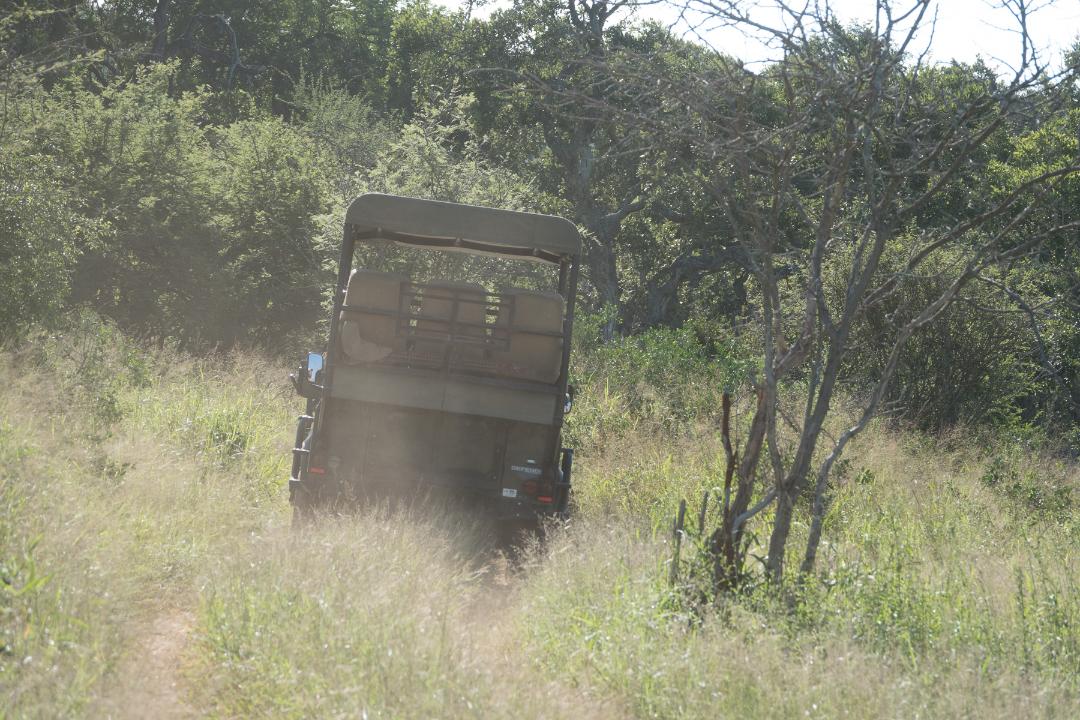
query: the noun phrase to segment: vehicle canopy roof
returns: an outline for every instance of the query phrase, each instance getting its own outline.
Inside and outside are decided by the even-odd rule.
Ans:
[[[346,225],[352,227],[355,239],[383,239],[407,245],[428,247],[436,249],[496,255],[512,259],[535,259],[558,263],[565,258],[577,258],[581,252],[581,241],[576,225],[561,217],[375,193],[360,195],[351,204],[346,215]]]

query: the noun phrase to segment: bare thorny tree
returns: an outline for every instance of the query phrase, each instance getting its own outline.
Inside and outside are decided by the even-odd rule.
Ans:
[[[731,447],[726,407],[723,421],[728,470],[721,520],[711,539],[717,587],[731,586],[744,573],[748,520],[768,508],[773,511],[766,566],[769,579],[782,581],[797,499],[810,492],[810,525],[801,564],[803,574],[814,569],[830,495],[830,474],[844,450],[879,412],[907,341],[964,297],[965,290],[985,281],[1013,294],[1003,268],[1036,254],[1047,239],[1075,232],[1080,220],[1039,214],[1058,187],[1080,172],[1080,156],[1062,157],[993,189],[984,187],[991,144],[1002,130],[1030,131],[1059,117],[1077,69],[1050,70],[1041,60],[1028,33],[1029,4],[1026,0],[1001,0],[1016,21],[1018,56],[1011,71],[932,65],[924,51],[933,25],[931,0],[877,1],[875,19],[868,27],[843,27],[825,1],[751,3],[740,0],[681,0],[681,17],[704,38],[706,28],[734,27],[752,35],[780,56],[756,71],[720,53],[703,51],[691,72],[678,76],[656,70],[665,64],[649,56],[606,56],[595,81],[622,94],[619,103],[610,102],[611,93],[548,93],[560,99],[564,113],[607,113],[691,148],[702,168],[702,185],[725,216],[756,282],[761,321],[761,364],[751,379],[757,403],[741,448]],[[825,423],[839,403],[838,386],[855,327],[915,278],[934,275],[939,290],[919,307],[905,306],[891,313],[882,374],[856,404],[855,421],[833,435]],[[969,199],[964,212],[955,212],[949,201],[960,193]],[[801,405],[801,414],[781,410]]]
[[[565,14],[555,19],[515,67],[477,68],[470,74],[493,78],[511,97],[523,88],[534,96],[528,112],[550,152],[569,214],[583,228],[589,281],[599,305],[609,312],[601,328],[605,341],[613,338],[620,323],[624,328],[630,326],[628,301],[635,300],[646,308],[639,320],[650,326],[664,323],[683,288],[695,286],[705,275],[730,267],[732,256],[731,248],[705,248],[698,241],[669,246],[668,257],[651,256],[648,266],[639,265],[641,297],[629,299],[625,286],[628,256],[635,253],[620,235],[625,221],[641,213],[679,223],[688,223],[688,210],[667,205],[662,185],[643,175],[639,161],[664,141],[646,125],[621,123],[625,113],[612,111],[613,105],[628,100],[640,102],[650,98],[626,95],[620,83],[606,72],[625,51],[628,36],[621,35],[620,22],[637,3],[633,0],[522,0],[522,5],[534,4],[546,10],[561,7]]]

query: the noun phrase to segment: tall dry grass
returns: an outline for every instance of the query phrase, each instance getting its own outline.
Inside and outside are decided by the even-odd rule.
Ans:
[[[283,521],[283,508],[259,508],[250,501],[253,478],[241,483],[222,473],[220,464],[199,461],[180,438],[157,432],[139,407],[167,402],[153,394],[172,384],[169,356],[152,357],[110,328],[93,324],[71,337],[45,337],[20,351],[0,354],[0,509],[0,563],[3,567],[0,612],[3,646],[0,656],[0,686],[7,701],[0,708],[0,717],[66,717],[102,715],[101,703],[117,684],[113,674],[129,655],[146,620],[164,604],[191,604],[197,596],[197,578],[207,561],[234,543],[237,534]]]
[[[625,390],[604,383],[583,387],[575,413],[609,420],[588,444],[577,464],[577,512],[571,522],[512,563],[492,548],[491,531],[475,518],[431,505],[402,509],[371,508],[324,521],[303,536],[290,533],[283,489],[295,404],[280,368],[250,353],[201,360],[138,347],[107,327],[90,325],[72,342],[48,337],[0,359],[0,561],[3,565],[0,678],[9,717],[99,716],[126,709],[123,681],[149,619],[166,608],[186,607],[196,619],[183,644],[181,691],[195,712],[227,717],[1013,717],[1073,717],[1080,709],[1080,594],[1076,582],[1080,529],[1075,466],[1012,446],[982,447],[954,438],[951,448],[876,428],[855,446],[837,480],[817,577],[780,598],[762,586],[702,605],[698,597],[666,582],[671,549],[665,523],[681,497],[693,498],[721,478],[716,439],[706,416],[671,425],[667,411],[637,416]]]
[[[683,588],[667,586],[667,567],[672,555],[665,531],[631,524],[623,497],[606,513],[598,506],[576,529],[552,544],[549,557],[524,583],[525,614],[546,620],[526,626],[531,652],[549,670],[608,691],[639,717],[753,716],[952,717],[1072,717],[1080,707],[1080,606],[1076,509],[1036,509],[994,486],[986,475],[996,462],[984,452],[941,453],[898,439],[879,429],[862,439],[838,488],[828,521],[820,575],[780,599],[761,585],[702,609]],[[698,468],[684,475],[687,492],[708,485],[712,449],[703,444],[704,457],[685,447],[624,455],[626,492],[655,498],[669,495],[673,468]],[[1076,489],[1080,480],[1076,469],[1047,458],[1028,457],[1021,473],[1040,463],[1039,482]],[[608,482],[621,474],[616,460],[608,457],[603,471]],[[803,521],[793,544],[806,536]]]

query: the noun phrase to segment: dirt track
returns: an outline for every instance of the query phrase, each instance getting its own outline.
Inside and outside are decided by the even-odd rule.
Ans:
[[[195,619],[193,614],[185,609],[167,606],[159,609],[139,629],[135,642],[116,674],[119,682],[102,703],[102,715],[113,719],[148,718],[171,720],[193,717],[197,714],[185,699],[182,682],[182,668]]]

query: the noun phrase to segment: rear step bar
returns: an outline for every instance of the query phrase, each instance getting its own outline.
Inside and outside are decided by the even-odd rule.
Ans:
[[[289,492],[290,502],[294,499],[296,490],[301,484],[301,473],[305,459],[310,456],[311,450],[303,447],[313,422],[313,416],[305,414],[298,417],[296,438],[294,442],[292,467],[289,482]]]

